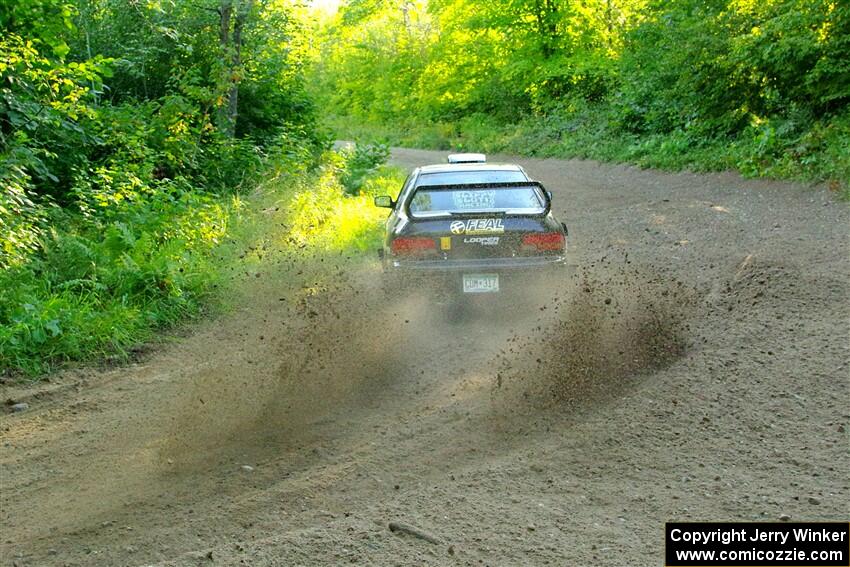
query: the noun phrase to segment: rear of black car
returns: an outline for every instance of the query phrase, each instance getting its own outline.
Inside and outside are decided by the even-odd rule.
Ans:
[[[553,271],[563,267],[567,255],[566,227],[551,214],[551,196],[537,181],[474,183],[421,186],[400,197],[390,218],[382,256],[385,270],[394,275],[398,286],[432,283],[450,291],[471,294],[494,293],[522,286],[525,280],[539,276],[542,271]]]

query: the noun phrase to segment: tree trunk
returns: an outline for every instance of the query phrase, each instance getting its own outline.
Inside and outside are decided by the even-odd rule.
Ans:
[[[242,0],[238,9],[234,25],[232,42],[231,77],[232,78],[230,88],[228,95],[228,114],[230,130],[228,133],[231,138],[235,135],[235,129],[238,116],[238,86],[242,79],[242,72],[241,49],[243,41],[242,36],[244,27],[253,5],[253,0]]]
[[[243,42],[243,32],[253,6],[253,0],[221,0],[219,11],[220,17],[220,44],[223,61],[223,79],[221,85],[223,93],[218,112],[218,129],[226,136],[230,138],[234,137],[238,115],[238,88],[243,74],[241,55],[241,50]]]
[[[222,57],[224,59],[222,71],[221,84],[221,88],[232,82],[233,70],[229,64],[230,60],[230,32],[233,9],[233,0],[222,0],[219,8],[220,24],[220,34],[219,38]],[[229,99],[226,105],[223,100],[218,103],[217,120],[218,129],[226,136],[232,137],[235,131],[235,123],[231,118]]]
[[[536,22],[536,31],[540,39],[541,50],[544,59],[548,59],[555,53],[558,40],[558,31],[557,27],[558,7],[554,0],[535,0],[534,5],[534,15]]]

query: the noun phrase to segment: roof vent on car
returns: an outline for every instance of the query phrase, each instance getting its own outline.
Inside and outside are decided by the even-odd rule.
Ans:
[[[449,164],[481,163],[486,163],[486,157],[484,154],[476,153],[459,153],[457,154],[450,154],[447,159]]]

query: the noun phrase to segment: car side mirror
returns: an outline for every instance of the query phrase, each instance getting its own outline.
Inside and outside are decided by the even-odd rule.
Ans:
[[[552,200],[552,192],[548,190],[546,190],[546,193],[550,201]]]
[[[384,195],[380,196],[374,196],[374,204],[376,207],[389,208],[393,208],[394,204],[393,199],[389,196]]]

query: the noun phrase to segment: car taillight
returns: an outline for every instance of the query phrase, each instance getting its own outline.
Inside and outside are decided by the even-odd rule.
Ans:
[[[422,237],[401,237],[394,239],[391,243],[391,250],[394,255],[425,255],[431,252],[436,253],[436,243],[434,239]]]
[[[559,232],[549,232],[547,233],[533,233],[524,235],[522,239],[522,246],[539,251],[557,251],[565,249],[565,238],[563,234]]]

